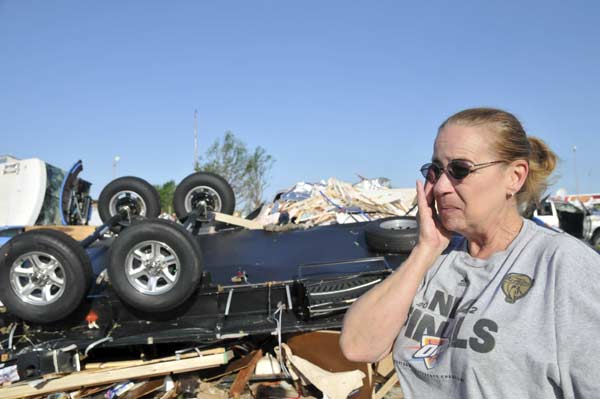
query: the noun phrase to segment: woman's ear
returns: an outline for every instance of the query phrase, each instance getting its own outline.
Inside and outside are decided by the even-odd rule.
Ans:
[[[520,191],[524,184],[526,180],[529,170],[529,166],[527,160],[515,160],[509,164],[509,176],[510,180],[509,185],[509,190],[514,194]]]

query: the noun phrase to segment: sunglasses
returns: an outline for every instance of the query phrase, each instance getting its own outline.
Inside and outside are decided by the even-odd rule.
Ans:
[[[460,181],[467,177],[471,173],[477,170],[496,164],[505,162],[503,161],[495,161],[477,164],[474,164],[468,161],[462,160],[451,160],[445,168],[436,163],[425,163],[420,169],[421,173],[428,182],[435,184],[444,172],[454,179]]]

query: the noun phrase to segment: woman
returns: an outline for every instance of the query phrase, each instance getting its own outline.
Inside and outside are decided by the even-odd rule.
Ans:
[[[425,164],[421,170],[426,179],[425,185],[417,182],[419,242],[405,262],[383,282],[356,301],[346,314],[340,345],[349,360],[373,362],[392,352],[405,398],[452,398],[597,397],[600,390],[600,368],[597,363],[595,343],[600,341],[600,256],[575,238],[543,228],[520,216],[519,207],[538,200],[556,163],[556,155],[540,140],[526,135],[520,123],[512,114],[496,109],[477,108],[459,112],[444,122],[438,131],[431,163]]]

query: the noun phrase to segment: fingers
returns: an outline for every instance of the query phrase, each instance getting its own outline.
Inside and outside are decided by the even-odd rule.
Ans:
[[[429,205],[433,208],[434,199],[433,192],[433,184],[432,184],[427,181],[424,188],[425,196],[428,205]]]
[[[417,180],[416,183],[417,200],[418,210],[422,212],[428,205],[427,199],[426,197],[425,190],[421,181]]]
[[[433,185],[428,182],[425,183],[425,187],[421,181],[417,180],[417,203],[420,210],[424,210],[426,206],[427,207],[431,208],[432,212],[434,209],[433,203],[434,205]]]

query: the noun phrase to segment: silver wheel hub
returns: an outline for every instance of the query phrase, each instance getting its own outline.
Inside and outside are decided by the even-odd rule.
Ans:
[[[208,186],[196,186],[187,193],[184,200],[185,211],[188,213],[195,209],[218,212],[220,212],[222,208],[222,203],[220,195],[212,188]]]
[[[125,269],[127,278],[130,284],[139,292],[150,295],[159,295],[169,291],[175,286],[180,277],[181,265],[178,257],[174,250],[167,244],[160,241],[149,240],[137,244],[128,252],[125,262]]]
[[[380,226],[382,229],[391,230],[403,230],[410,229],[418,227],[416,220],[402,219],[396,219],[394,220],[389,220],[381,223]]]
[[[51,304],[57,300],[63,295],[66,284],[65,270],[61,263],[53,256],[44,252],[34,251],[25,254],[18,258],[12,265],[10,271],[10,284],[17,297],[22,301],[30,304],[39,306]]]
[[[109,203],[109,209],[110,215],[115,215],[119,213],[122,209],[127,208],[133,215],[140,216],[145,216],[147,212],[147,207],[145,202],[141,196],[137,193],[133,191],[126,190],[118,192],[110,198]]]

